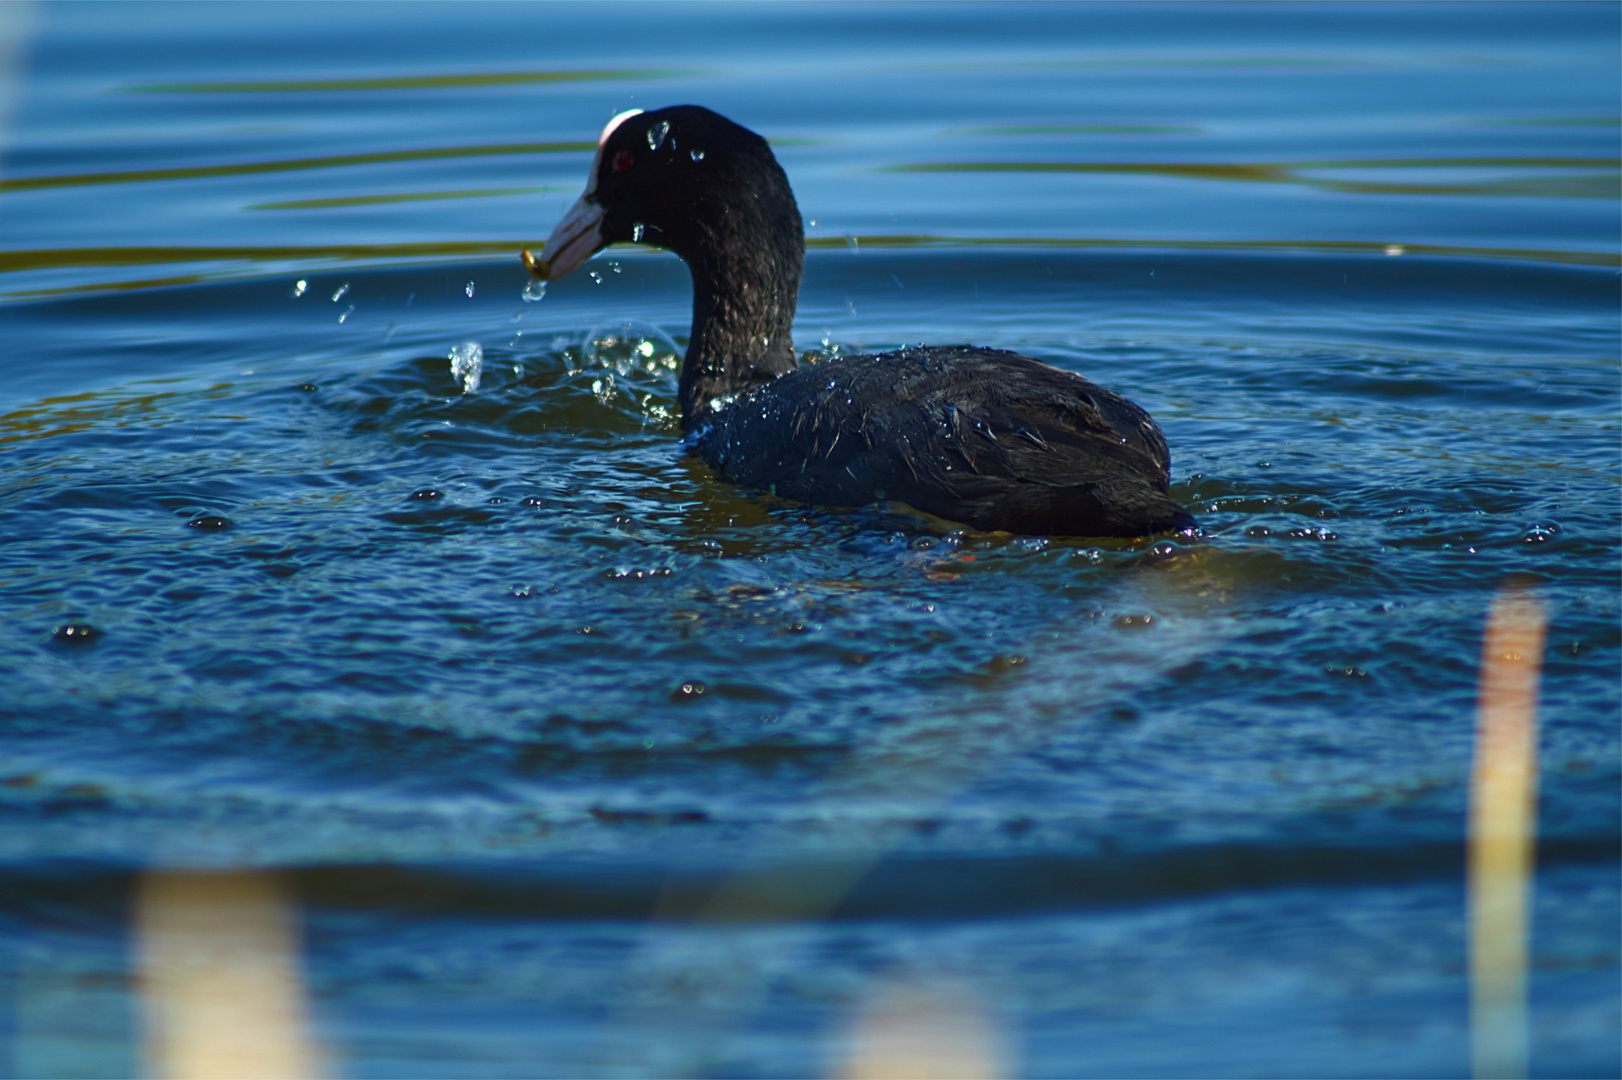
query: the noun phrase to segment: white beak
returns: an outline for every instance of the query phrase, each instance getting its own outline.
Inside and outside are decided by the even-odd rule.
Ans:
[[[564,276],[584,262],[605,245],[599,229],[604,212],[602,207],[594,202],[589,191],[580,197],[554,229],[545,244],[543,258],[538,265],[544,271],[540,276],[547,280],[556,280]]]

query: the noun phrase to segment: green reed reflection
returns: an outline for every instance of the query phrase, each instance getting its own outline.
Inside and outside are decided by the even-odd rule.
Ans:
[[[213,262],[219,268],[188,274],[88,283],[53,288],[0,291],[0,299],[20,299],[148,289],[243,276],[252,264],[269,263],[300,265],[327,262],[366,265],[451,261],[513,256],[526,246],[537,246],[534,240],[482,240],[385,244],[239,246],[166,246],[83,248],[0,251],[0,274],[88,267],[151,267]],[[1318,240],[1186,240],[1028,237],[969,237],[923,234],[870,234],[806,239],[807,250],[845,250],[854,244],[859,249],[949,249],[988,248],[1290,253],[1382,256],[1426,256],[1615,267],[1622,263],[1615,253],[1408,243],[1395,247],[1381,242]],[[615,245],[612,250],[638,250],[638,245]]]
[[[543,142],[480,145],[377,152],[213,165],[46,176],[0,178],[0,192],[139,182],[195,179],[401,162],[488,156],[578,152],[595,150],[595,142]]]
[[[188,94],[291,93],[438,89],[534,84],[692,77],[703,73],[688,69],[662,68],[627,68],[550,71],[488,72],[342,79],[144,84],[124,88],[124,92]]]
[[[1045,161],[1027,162],[953,162],[883,165],[878,171],[913,173],[1005,173],[1141,174],[1196,179],[1295,184],[1333,192],[1361,194],[1510,196],[1616,199],[1622,192],[1622,158],[1482,158],[1344,160],[1294,163],[1084,162]],[[1411,169],[1444,170],[1485,169],[1571,169],[1567,174],[1488,178],[1442,182],[1355,180],[1306,175],[1307,170]]]
[[[1024,125],[953,129],[947,131],[948,135],[995,136],[1051,135],[1076,134],[1123,135],[1190,135],[1207,134],[1207,129],[1197,125],[1169,124],[1050,124],[1046,125]]]
[[[432,192],[417,192],[283,201],[253,204],[245,208],[251,210],[288,210],[321,209],[426,201],[466,199],[532,194],[570,190],[558,185],[550,185]]]

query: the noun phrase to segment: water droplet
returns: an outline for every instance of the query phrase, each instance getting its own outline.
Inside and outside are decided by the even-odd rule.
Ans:
[[[356,309],[356,305],[350,304],[343,313],[339,316],[338,321],[341,324],[345,322],[350,314],[352,314]]]
[[[458,382],[464,394],[475,393],[480,384],[482,373],[482,348],[477,342],[468,341],[455,346],[451,351],[449,356],[453,378]]]
[[[645,227],[643,223],[638,222],[633,224],[632,233],[632,241],[638,243],[642,242],[645,230]]]
[[[521,292],[521,298],[527,302],[536,302],[544,298],[546,290],[547,282],[543,280],[531,280]]]
[[[609,268],[614,274],[619,274],[622,272],[620,264],[616,262],[611,262],[607,264]]]
[[[703,682],[696,680],[689,680],[674,690],[671,695],[671,700],[675,702],[691,701],[707,693],[707,687]]]
[[[657,151],[668,133],[670,125],[668,121],[662,121],[649,129],[647,133],[647,139],[650,150]]]
[[[1405,253],[1404,245],[1394,244],[1385,247],[1384,252],[1385,256],[1399,256]]]
[[[74,645],[85,645],[91,643],[103,633],[97,628],[87,623],[67,623],[55,629],[53,633],[53,639],[59,643]]]
[[[293,286],[290,294],[292,298],[298,298],[306,293],[308,286],[308,280],[300,279]]]
[[[848,247],[853,251],[859,251],[859,241],[857,237],[853,235],[847,234],[844,239]]]
[[[467,297],[471,299],[475,294],[475,282],[469,281],[465,286],[464,290]]]
[[[705,152],[701,149],[694,149],[690,151],[690,158],[696,162],[704,160]]]
[[[346,295],[350,288],[349,283],[345,283],[332,294],[331,301],[336,302]]]
[[[601,274],[594,270],[588,272],[590,279],[596,284],[602,284],[603,280]]]

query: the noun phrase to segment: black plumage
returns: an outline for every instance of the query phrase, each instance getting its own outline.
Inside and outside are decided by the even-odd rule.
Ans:
[[[688,263],[694,286],[693,324],[679,387],[682,422],[695,453],[738,483],[809,503],[841,507],[893,500],[979,529],[1080,536],[1134,536],[1193,528],[1195,519],[1168,496],[1169,452],[1157,424],[1137,405],[1072,373],[1012,352],[963,345],[913,348],[798,365],[790,335],[805,252],[801,219],[788,182],[765,140],[706,108],[677,106],[617,117],[603,133],[586,191],[548,240],[545,261],[525,259],[540,276],[558,278],[609,243],[632,241],[667,247]]]

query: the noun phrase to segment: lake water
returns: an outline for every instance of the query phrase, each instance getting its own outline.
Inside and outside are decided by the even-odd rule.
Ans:
[[[1000,1068],[1030,1076],[1457,1075],[1469,1071],[1463,838],[1482,622],[1503,580],[1529,574],[1551,614],[1542,695],[1540,840],[1530,989],[1532,1070],[1539,1075],[1618,1075],[1622,785],[1619,595],[1620,12],[1616,5],[446,6],[8,6],[1,10],[0,311],[9,344],[0,407],[0,1071],[29,1076],[128,1075],[142,1068],[129,908],[136,874],[152,867],[279,869],[298,899],[311,1028],[336,1075],[820,1075],[844,1069],[872,1002],[931,993],[993,1032]],[[703,102],[769,137],[800,198],[810,249],[796,332],[802,351],[967,341],[1022,351],[1087,375],[1150,409],[1172,445],[1173,495],[1200,515],[1200,538],[1109,543],[966,533],[891,506],[812,510],[734,488],[680,450],[673,364],[689,327],[689,279],[673,255],[615,248],[529,303],[518,250],[537,246],[580,190],[598,131],[617,110]],[[465,394],[448,357],[475,343],[482,381]]]

